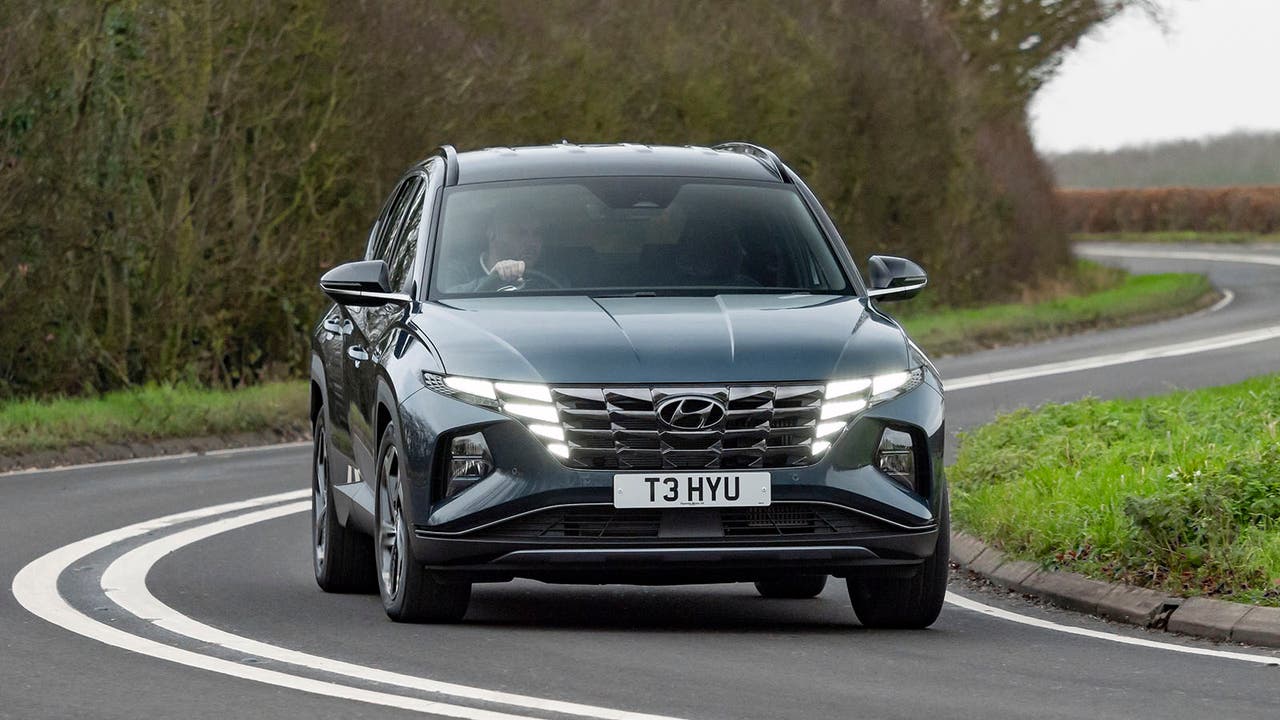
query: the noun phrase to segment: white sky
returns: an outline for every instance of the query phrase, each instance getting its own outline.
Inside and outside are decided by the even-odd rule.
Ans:
[[[1159,0],[1167,30],[1163,30],[1144,13],[1128,11],[1090,34],[1067,56],[1056,77],[1042,88],[1032,102],[1030,111],[1035,144],[1043,153],[1080,149],[1113,149],[1121,146],[1222,134],[1237,130],[1280,130],[1280,0]]]

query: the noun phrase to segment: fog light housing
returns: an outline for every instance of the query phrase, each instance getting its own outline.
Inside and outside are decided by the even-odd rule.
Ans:
[[[908,489],[916,490],[915,450],[912,436],[909,433],[891,428],[884,428],[876,455],[876,465],[880,471]]]
[[[468,435],[455,437],[450,442],[450,452],[447,465],[444,498],[449,499],[482,480],[493,472],[494,464],[488,446],[482,433],[477,432]]]

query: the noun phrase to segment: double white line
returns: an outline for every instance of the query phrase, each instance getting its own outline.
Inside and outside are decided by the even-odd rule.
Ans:
[[[675,720],[666,717],[489,690],[381,670],[279,647],[222,631],[185,616],[155,598],[146,587],[146,576],[157,561],[174,551],[223,532],[309,510],[308,490],[261,497],[162,517],[103,533],[54,550],[25,566],[13,579],[12,590],[18,602],[32,614],[80,635],[133,652],[229,676],[331,697],[468,720],[533,720],[527,716],[382,691],[250,665],[176,647],[118,629],[74,609],[57,590],[58,577],[86,556],[131,539],[197,520],[226,516],[160,537],[122,555],[108,566],[100,581],[107,596],[127,612],[170,632],[232,651],[324,673],[425,693],[512,708],[603,720]]]

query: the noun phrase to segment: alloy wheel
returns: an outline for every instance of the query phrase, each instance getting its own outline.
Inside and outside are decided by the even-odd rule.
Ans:
[[[313,557],[317,576],[323,572],[329,538],[326,531],[326,521],[329,503],[329,492],[327,478],[327,446],[323,424],[318,422],[314,440],[313,459]]]
[[[383,593],[387,599],[395,599],[400,591],[401,572],[406,550],[406,535],[402,514],[398,457],[396,449],[393,445],[386,450],[379,471],[378,515],[379,519],[378,538],[378,570]]]

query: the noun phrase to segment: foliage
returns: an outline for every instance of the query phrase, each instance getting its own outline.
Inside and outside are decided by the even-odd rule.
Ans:
[[[101,391],[152,381],[229,386],[298,374],[305,368],[306,334],[323,301],[314,284],[322,269],[359,255],[368,223],[398,173],[442,142],[465,148],[559,140],[703,143],[744,138],[772,146],[807,178],[833,212],[856,257],[887,250],[917,258],[933,273],[932,294],[942,303],[1008,299],[1071,262],[1046,171],[1030,145],[1023,108],[1030,91],[1074,38],[1127,2],[1094,0],[899,2],[766,1],[558,0],[551,2],[264,0],[14,0],[0,6],[0,314],[0,396]],[[1044,38],[1012,62],[1031,32]]]
[[[1102,233],[1179,231],[1273,233],[1280,232],[1280,185],[1271,186],[1212,188],[1166,188],[1099,190],[1069,190],[1058,193],[1067,225],[1074,232]]]
[[[0,139],[7,162],[0,184],[0,315],[0,394],[108,389],[150,380],[207,382],[225,385],[287,374],[296,368],[300,340],[314,310],[314,276],[339,254],[337,229],[354,221],[352,188],[344,157],[332,143],[346,128],[334,111],[341,92],[335,69],[339,46],[316,2],[234,4],[175,2],[12,3],[4,6],[6,76],[0,79]]]
[[[1051,155],[1047,158],[1060,185],[1069,188],[1107,188],[1180,186],[1213,187],[1244,185],[1280,185],[1280,132],[1239,132],[1226,135],[1197,140],[1186,140],[1123,148],[1111,151],[1080,151]]]
[[[1037,411],[1020,410],[964,436],[957,463],[948,472],[953,485],[953,510],[959,523],[1017,556],[1109,579],[1119,579],[1187,595],[1216,594],[1239,600],[1280,604],[1280,376],[1268,376],[1232,386],[1177,393],[1147,400],[1085,401],[1066,405],[1049,405]]]

